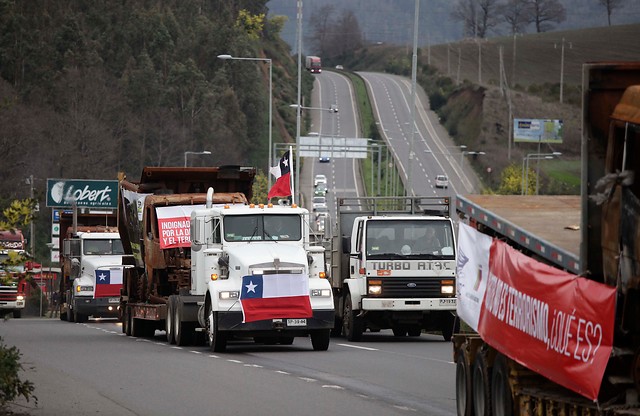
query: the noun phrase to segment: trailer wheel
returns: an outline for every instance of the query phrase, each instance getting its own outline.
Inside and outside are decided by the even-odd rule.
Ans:
[[[493,364],[491,386],[491,408],[492,406],[494,416],[511,416],[513,413],[513,405],[512,394],[509,382],[509,369],[506,358],[503,354],[498,354]]]
[[[405,328],[398,326],[392,328],[393,335],[396,337],[403,337],[407,335],[407,331]]]
[[[486,353],[482,351],[478,351],[473,367],[473,384],[472,388],[473,394],[473,407],[475,416],[487,416],[491,415],[491,397],[490,374],[490,370],[487,361]]]
[[[330,333],[330,329],[320,329],[312,331],[310,335],[312,344],[314,351],[325,351],[329,348],[331,334]]]
[[[129,306],[125,305],[124,307],[123,314],[122,329],[123,333],[127,336],[131,336],[132,335],[131,328],[131,311]]]
[[[218,317],[217,314],[213,310],[209,310],[207,321],[207,330],[210,350],[214,352],[223,352],[226,350],[227,338],[226,334],[221,333],[218,329],[218,325],[217,321]]]
[[[472,416],[472,377],[470,359],[463,349],[459,349],[456,361],[456,393],[457,415],[460,416]]]
[[[343,323],[343,330],[346,337],[348,341],[360,341],[362,337],[363,329],[363,324],[361,318],[356,316],[356,311],[352,310],[351,296],[349,292],[346,296],[344,304]]]
[[[183,304],[181,303],[179,298],[176,298],[174,305],[174,333],[175,341],[176,345],[181,346],[188,345],[192,343],[194,329],[190,322],[183,322]]]
[[[170,295],[168,299],[167,304],[167,316],[165,322],[165,328],[167,340],[170,344],[175,344],[176,342],[174,331],[175,309],[176,303],[176,299],[174,295]]]

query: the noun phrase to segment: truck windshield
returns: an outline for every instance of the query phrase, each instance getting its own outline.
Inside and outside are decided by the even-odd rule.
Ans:
[[[455,259],[454,250],[453,230],[449,221],[443,220],[372,220],[367,222],[365,250],[368,259],[393,258],[438,259]]]
[[[83,247],[83,255],[117,255],[124,254],[123,246],[121,240],[117,239],[88,239],[84,240]]]
[[[295,214],[266,214],[262,215],[228,215],[224,217],[224,232],[225,240],[230,242],[239,241],[297,241],[301,239],[301,219],[299,215]]]

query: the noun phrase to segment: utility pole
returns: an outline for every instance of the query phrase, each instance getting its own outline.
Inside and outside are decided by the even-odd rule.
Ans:
[[[416,116],[416,83],[417,61],[417,53],[419,4],[420,0],[415,0],[414,23],[413,56],[412,54],[412,74],[411,105],[411,137],[409,150],[407,187],[406,192],[408,196],[413,196],[412,181],[412,174],[414,154],[414,148],[416,128],[415,124]]]

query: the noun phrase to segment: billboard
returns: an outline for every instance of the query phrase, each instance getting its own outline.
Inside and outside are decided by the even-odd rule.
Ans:
[[[514,133],[513,131],[514,142],[548,143],[562,143],[563,127],[563,120],[545,119],[514,119]]]
[[[66,179],[47,179],[47,186],[46,207],[52,207],[67,208],[72,207],[74,200],[77,207],[100,209],[117,209],[117,204],[118,180],[88,180]]]

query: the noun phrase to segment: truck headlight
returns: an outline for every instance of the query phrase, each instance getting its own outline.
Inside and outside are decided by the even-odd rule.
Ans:
[[[239,299],[240,292],[238,291],[223,291],[219,292],[219,299],[222,300],[235,300]]]
[[[444,294],[453,295],[455,290],[454,285],[454,281],[452,280],[442,280],[441,283],[441,293]]]
[[[24,296],[22,295],[17,295],[17,300],[19,301],[24,300]]]
[[[76,292],[88,291],[92,292],[93,290],[93,286],[82,286],[78,285],[77,287],[76,285]]]
[[[382,281],[380,280],[370,280],[368,283],[368,294],[371,295],[381,295],[382,293]]]
[[[330,297],[331,295],[331,290],[329,289],[311,289],[311,291],[310,292],[312,297]]]

